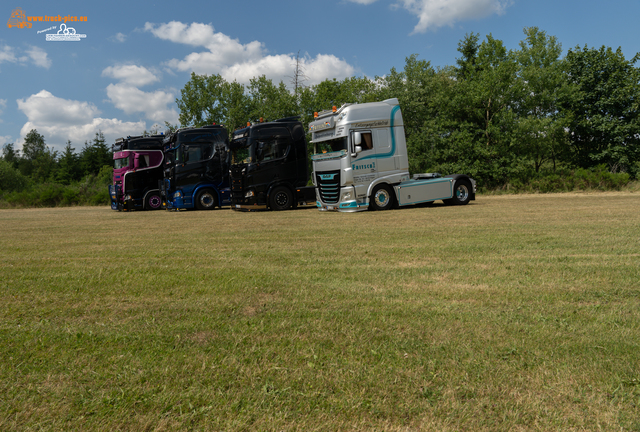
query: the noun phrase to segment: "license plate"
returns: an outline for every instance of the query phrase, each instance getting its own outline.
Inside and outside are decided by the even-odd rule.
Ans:
[[[239,209],[241,208],[241,205],[237,204],[236,203],[236,208]]]
[[[327,206],[327,210],[333,210],[336,208],[333,206]]]

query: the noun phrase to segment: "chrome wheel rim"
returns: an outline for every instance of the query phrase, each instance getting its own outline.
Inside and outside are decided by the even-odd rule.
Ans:
[[[456,187],[456,197],[458,200],[463,202],[467,200],[469,196],[469,192],[467,187],[463,184],[461,184]]]

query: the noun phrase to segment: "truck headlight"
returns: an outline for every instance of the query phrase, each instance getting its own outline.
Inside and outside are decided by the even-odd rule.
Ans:
[[[182,191],[176,191],[173,195],[174,200],[175,199],[180,198],[184,195],[182,195]]]
[[[255,194],[253,190],[250,190],[245,193],[245,198],[250,198],[255,196]]]
[[[342,197],[341,201],[343,202],[348,201],[352,201],[353,199],[353,195],[352,191],[347,191],[342,194]]]
[[[132,199],[131,195],[127,195],[129,194],[125,195],[124,194],[123,201],[128,201]]]

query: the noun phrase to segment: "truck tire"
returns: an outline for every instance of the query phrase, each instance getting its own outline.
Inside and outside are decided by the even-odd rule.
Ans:
[[[394,203],[394,197],[392,189],[389,185],[383,184],[375,187],[371,196],[370,201],[370,208],[373,210],[387,210],[392,208]]]
[[[471,195],[471,184],[467,180],[461,179],[455,182],[454,189],[454,194],[452,198],[444,201],[446,204],[453,205],[465,205],[469,203]]]
[[[195,205],[197,209],[202,210],[210,210],[215,208],[217,204],[217,195],[213,190],[209,189],[204,189],[197,194]]]
[[[293,204],[293,197],[291,192],[288,188],[283,186],[276,187],[271,193],[269,201],[271,209],[276,211],[287,210],[291,208]]]
[[[145,199],[144,205],[144,209],[149,210],[157,210],[162,208],[162,199],[159,193],[157,192],[151,192],[153,193],[149,193]]]

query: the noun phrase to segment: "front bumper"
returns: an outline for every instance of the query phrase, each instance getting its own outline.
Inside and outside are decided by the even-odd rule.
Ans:
[[[316,205],[320,211],[358,212],[367,210],[369,206],[367,198],[355,199],[355,190],[351,187],[343,187],[339,189],[338,196],[338,202],[332,203],[323,202],[320,194],[317,195]]]

